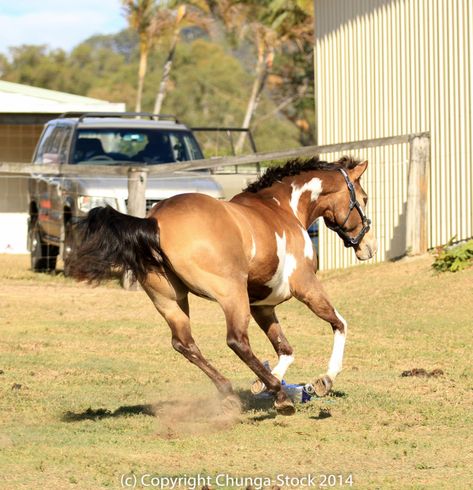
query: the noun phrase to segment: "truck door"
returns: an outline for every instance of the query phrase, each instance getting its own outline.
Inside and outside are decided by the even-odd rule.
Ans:
[[[60,176],[41,174],[35,174],[38,211],[38,220],[43,239],[47,242],[58,245],[61,236],[62,216],[63,209],[62,200],[62,193],[60,188],[61,180]],[[44,143],[38,150],[35,160],[35,162],[40,164],[63,163],[65,156],[64,150],[68,136],[70,139],[70,128],[65,126],[51,127],[51,131],[46,130],[43,138],[45,138]]]

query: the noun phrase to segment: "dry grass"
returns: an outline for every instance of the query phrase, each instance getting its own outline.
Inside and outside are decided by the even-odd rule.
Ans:
[[[471,315],[473,308],[473,269],[454,274],[434,275],[430,269],[431,257],[326,274],[324,282],[333,300],[350,324],[344,373],[338,378],[333,395],[299,407],[295,417],[278,417],[269,404],[254,404],[247,392],[253,375],[226,346],[223,317],[217,305],[194,298],[192,304],[195,336],[203,351],[241,389],[244,408],[241,416],[222,420],[213,388],[202,374],[171,349],[168,329],[144,293],[128,293],[113,285],[92,289],[60,277],[30,274],[26,257],[0,255],[0,489],[33,488],[67,489],[120,488],[120,474],[192,475],[226,473],[243,476],[265,476],[333,473],[353,476],[355,488],[470,488],[473,474]],[[331,329],[294,300],[278,308],[279,316],[296,351],[296,361],[288,374],[291,382],[307,381],[324,370],[331,348]],[[252,346],[261,359],[275,360],[268,342],[253,323],[251,330]],[[446,374],[436,377],[400,377],[403,371],[414,368],[441,369]]]

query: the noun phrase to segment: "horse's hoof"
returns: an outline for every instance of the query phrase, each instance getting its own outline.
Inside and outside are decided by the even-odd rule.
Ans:
[[[260,379],[256,379],[251,386],[251,393],[254,395],[258,395],[266,391],[266,386]]]
[[[280,401],[276,400],[274,403],[274,406],[279,415],[290,416],[294,414],[296,410],[294,405],[291,399],[289,397]]]
[[[327,395],[330,391],[332,387],[333,383],[331,378],[327,375],[323,375],[316,380],[313,386],[314,391],[317,397],[323,397]]]
[[[241,402],[238,396],[237,396],[233,394],[232,395],[228,395],[223,399],[221,403],[222,409],[225,414],[231,414],[240,413],[241,411]]]
[[[308,383],[304,385],[304,390],[308,395],[312,397],[312,396],[316,396],[314,385],[312,383]]]

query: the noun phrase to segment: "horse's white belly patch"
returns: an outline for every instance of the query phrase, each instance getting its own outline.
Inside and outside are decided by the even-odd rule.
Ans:
[[[278,265],[274,275],[265,285],[272,290],[269,296],[263,300],[253,302],[254,305],[276,305],[285,300],[290,298],[291,294],[289,284],[289,279],[296,268],[297,262],[294,255],[287,253],[286,246],[286,236],[284,231],[282,237],[275,233],[277,249]]]

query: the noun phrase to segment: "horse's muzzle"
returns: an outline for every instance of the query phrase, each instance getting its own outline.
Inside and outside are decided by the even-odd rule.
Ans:
[[[362,240],[356,248],[355,251],[356,257],[361,261],[368,260],[372,258],[376,254],[377,250],[377,241],[375,237],[370,233],[369,233],[364,236]]]

